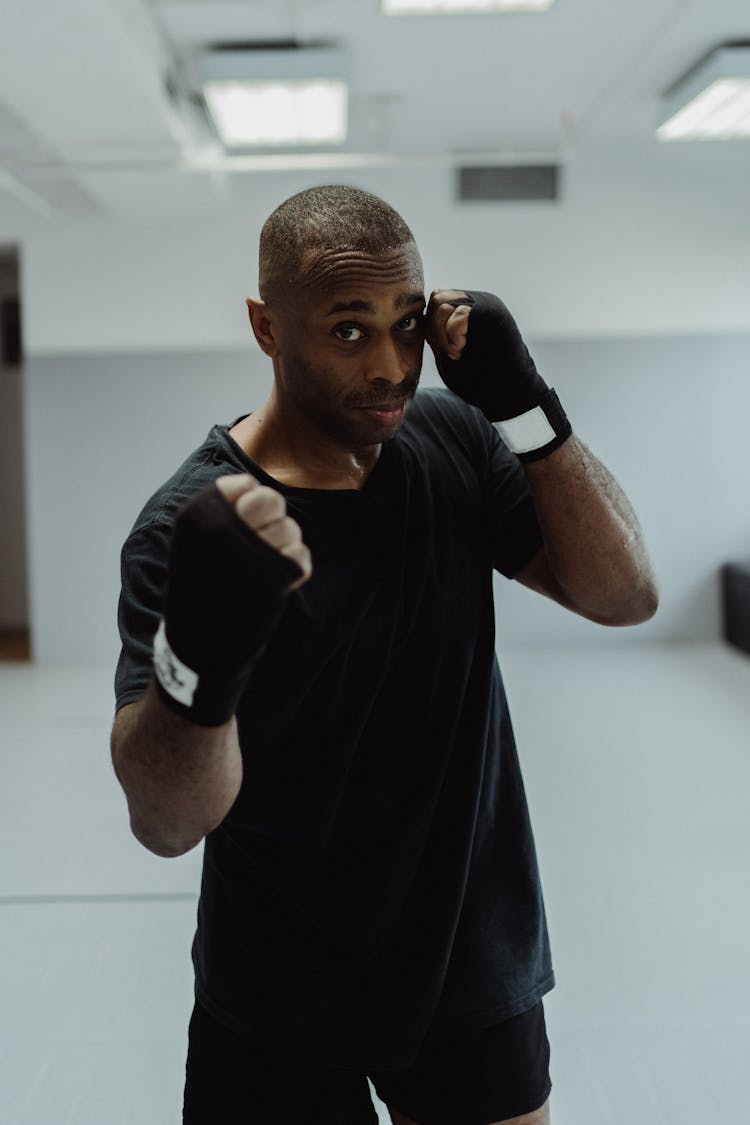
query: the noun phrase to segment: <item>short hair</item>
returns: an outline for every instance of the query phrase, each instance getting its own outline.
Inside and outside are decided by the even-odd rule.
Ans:
[[[415,241],[411,230],[397,211],[382,199],[364,190],[346,185],[324,185],[299,192],[281,203],[267,219],[261,231],[259,253],[259,291],[263,301],[273,291],[295,286],[306,256],[317,250],[349,249],[372,254],[383,254]]]

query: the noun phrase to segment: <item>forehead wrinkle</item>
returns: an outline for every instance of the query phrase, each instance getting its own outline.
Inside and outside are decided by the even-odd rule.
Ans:
[[[421,279],[421,263],[414,243],[408,243],[389,252],[375,255],[367,252],[350,249],[322,249],[309,254],[298,274],[299,283],[305,287],[336,288],[343,285],[379,281],[385,283],[402,278],[416,271]],[[413,247],[411,253],[404,248]]]
[[[407,283],[419,283],[420,278],[414,276],[414,271],[405,268],[402,260],[386,267],[372,268],[364,263],[350,264],[334,269],[323,267],[300,276],[300,283],[307,288],[315,288],[326,291],[348,287],[354,288],[358,285],[391,284],[401,281]]]

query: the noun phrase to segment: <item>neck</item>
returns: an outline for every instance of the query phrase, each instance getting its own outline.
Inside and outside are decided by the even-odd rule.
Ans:
[[[268,399],[260,408],[233,427],[230,434],[247,455],[280,483],[298,487],[341,489],[361,489],[378,461],[382,445],[372,445],[350,450],[335,443],[315,429],[307,418],[302,418],[291,403],[288,407],[280,402],[274,389]]]

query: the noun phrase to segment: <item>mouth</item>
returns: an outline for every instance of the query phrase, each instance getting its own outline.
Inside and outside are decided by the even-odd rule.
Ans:
[[[357,409],[362,410],[381,420],[389,422],[399,421],[403,415],[406,405],[406,401],[402,399],[394,402],[385,403],[368,406],[357,407]]]

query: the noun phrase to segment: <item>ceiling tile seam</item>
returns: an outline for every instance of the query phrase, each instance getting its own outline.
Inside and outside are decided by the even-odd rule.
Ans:
[[[660,42],[663,35],[672,29],[687,13],[695,4],[695,0],[677,0],[643,41],[604,88],[594,98],[579,116],[570,129],[570,140],[573,145],[585,135],[626,83],[633,75],[636,67],[640,67]]]

